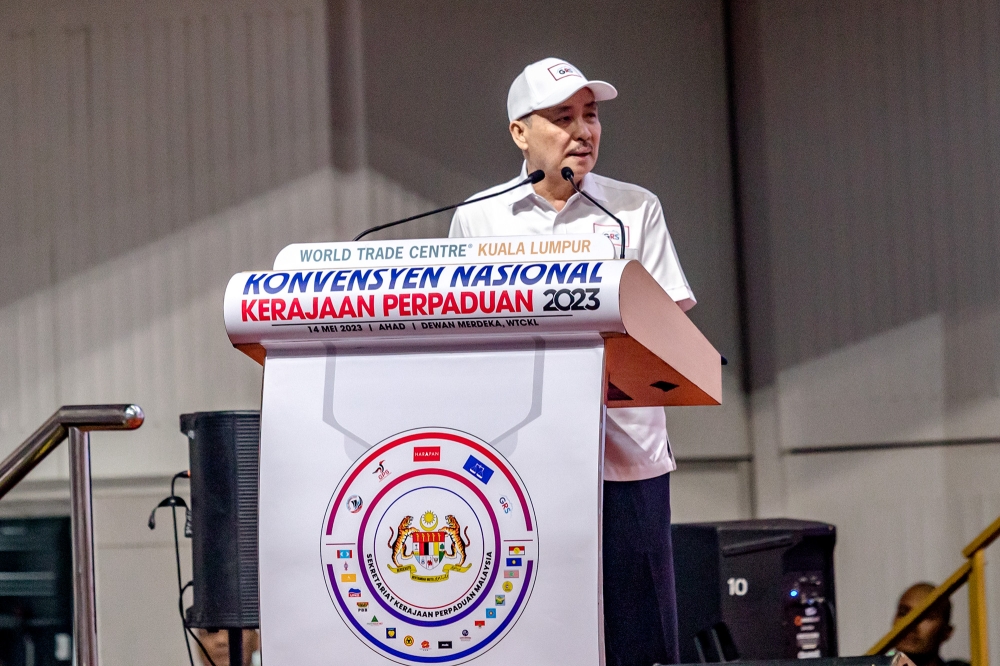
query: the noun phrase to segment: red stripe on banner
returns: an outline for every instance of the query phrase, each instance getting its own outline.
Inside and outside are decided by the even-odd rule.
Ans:
[[[533,531],[530,514],[527,510],[527,505],[520,485],[506,467],[493,453],[472,440],[451,433],[433,432],[423,432],[403,437],[383,447],[375,447],[375,451],[366,458],[355,470],[343,485],[328,519],[327,534],[331,534],[335,516],[347,491],[357,476],[372,462],[386,451],[401,445],[420,440],[434,438],[466,444],[478,451],[496,465],[504,474],[514,488],[520,502],[527,530]]]
[[[414,543],[423,543],[444,542],[446,534],[443,532],[424,532],[420,533],[412,533],[411,538]]]

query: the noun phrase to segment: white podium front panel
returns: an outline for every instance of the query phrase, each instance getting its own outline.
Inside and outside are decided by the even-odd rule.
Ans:
[[[536,340],[504,349],[365,355],[330,346],[268,352],[263,390],[260,475],[260,583],[262,655],[268,663],[308,666],[335,663],[456,664],[474,660],[481,665],[603,663],[599,536],[603,414],[603,342],[597,335],[569,345]]]
[[[259,513],[260,595],[263,657],[272,665],[381,664],[604,664],[600,550],[604,406],[718,404],[722,397],[719,354],[638,262],[617,260],[607,238],[559,236],[295,245],[282,250],[272,270],[235,274],[228,284],[224,306],[226,329],[233,344],[265,367],[262,406]]]

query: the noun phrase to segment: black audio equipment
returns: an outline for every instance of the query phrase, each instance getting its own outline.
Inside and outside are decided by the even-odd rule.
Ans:
[[[180,429],[189,439],[191,483],[191,516],[194,601],[187,618],[189,626],[213,630],[226,629],[241,643],[239,630],[259,628],[259,611],[257,527],[260,414],[255,411],[221,411],[184,414],[180,416]]]
[[[72,604],[72,552],[69,517],[53,517],[49,518],[0,519],[0,663],[10,666],[52,666],[71,663],[72,658],[73,609]]]
[[[880,655],[876,656],[861,656],[826,658],[813,659],[807,662],[808,666],[905,666],[913,663],[899,654],[893,656]],[[752,666],[803,666],[803,661],[796,660],[763,660],[754,662]]]
[[[770,519],[696,524],[674,524],[672,529],[677,595],[681,659],[682,663],[788,659],[836,657],[838,653],[836,626],[833,557],[836,534],[833,524],[786,519]]]

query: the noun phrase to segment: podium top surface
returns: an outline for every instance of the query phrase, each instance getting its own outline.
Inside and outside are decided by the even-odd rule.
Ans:
[[[606,404],[613,407],[665,405],[708,405],[721,403],[721,356],[638,261],[614,259],[614,245],[603,235],[568,236],[549,236],[305,244],[286,247],[275,262],[279,269],[240,273],[232,277],[225,293],[225,323],[232,344],[262,364],[267,353],[281,349],[329,347],[379,354],[421,344],[439,348],[496,347],[499,352],[513,341],[542,339],[603,338],[606,351]],[[431,261],[420,258],[433,252],[450,254]],[[319,261],[303,264],[300,260],[320,252]],[[466,257],[459,257],[458,245],[466,248]]]

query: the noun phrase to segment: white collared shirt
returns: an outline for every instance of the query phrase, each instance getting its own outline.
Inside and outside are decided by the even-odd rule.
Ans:
[[[604,233],[620,248],[620,230],[617,224],[591,202],[574,192],[560,212],[535,192],[532,185],[527,184],[504,195],[459,208],[454,215],[449,235],[455,237]],[[686,310],[695,305],[695,298],[682,270],[657,197],[644,188],[593,174],[586,174],[580,187],[623,221],[626,234],[626,258],[638,259],[673,300]],[[633,481],[651,478],[673,471],[676,466],[667,436],[664,409],[657,407],[608,409],[606,424],[604,478],[609,481]],[[526,177],[526,164],[518,178],[470,197],[475,198],[510,187]]]

